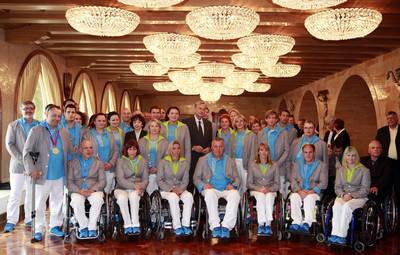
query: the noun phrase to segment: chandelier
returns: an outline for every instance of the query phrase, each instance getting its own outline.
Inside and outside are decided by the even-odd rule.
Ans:
[[[139,62],[135,63],[131,63],[129,66],[132,72],[137,75],[140,76],[161,76],[166,73],[167,73],[169,68],[161,65],[155,62]]]
[[[279,56],[284,55],[291,51],[294,45],[295,45],[295,41],[292,37],[283,35],[267,34],[262,34],[258,35],[253,35],[242,38],[238,40],[237,44],[240,50],[244,53],[251,56],[260,56],[264,55],[271,56]]]
[[[235,82],[244,84],[245,83],[251,83],[255,82],[259,78],[259,74],[258,72],[244,71],[235,71],[225,78],[226,82],[230,82],[234,83]]]
[[[177,90],[177,88],[174,83],[170,82],[154,82],[153,85],[154,89],[161,92],[166,92],[173,91]]]
[[[205,82],[201,84],[200,96],[201,100],[209,102],[215,102],[219,100],[221,96],[221,94],[222,84],[217,82]]]
[[[232,96],[237,96],[241,95],[244,91],[244,89],[242,88],[231,88],[223,86],[221,88],[221,92],[223,95]]]
[[[246,54],[242,53],[235,53],[237,54],[233,54],[231,58],[234,64],[239,67],[246,69],[258,69],[264,66],[268,66],[276,64],[278,60],[278,57],[260,56],[250,56]]]
[[[251,84],[246,84],[245,86],[245,90],[249,92],[258,93],[264,93],[271,89],[271,85],[270,84],[258,83],[253,83]]]
[[[267,76],[270,77],[291,77],[295,76],[299,73],[301,69],[300,65],[291,64],[287,64],[277,63],[276,65],[270,66],[265,67],[261,68],[262,73]]]
[[[202,63],[195,66],[195,69],[198,74],[203,77],[225,77],[230,75],[234,70],[234,65],[225,63],[209,62],[211,63]]]
[[[111,7],[93,6],[84,6],[72,8],[67,10],[65,16],[69,24],[76,30],[82,33],[98,36],[122,36],[131,33],[138,25],[140,21],[140,17],[135,13],[125,10]]]
[[[315,37],[322,40],[344,40],[363,37],[369,34],[378,27],[382,20],[382,14],[375,10],[360,8],[344,8],[340,9],[329,10],[316,13],[305,19],[305,26],[309,33]]]
[[[292,9],[302,10],[321,9],[338,5],[347,1],[348,0],[272,0],[272,2],[283,7],[284,7]]]
[[[245,84],[238,81],[232,80],[228,80],[225,78],[222,83],[224,87],[231,89],[239,89],[244,88]]]
[[[196,65],[200,62],[201,58],[201,54],[194,53],[192,54],[187,56],[173,55],[155,55],[155,58],[158,63],[164,66],[172,68],[187,68],[192,67]]]
[[[181,94],[186,95],[199,95],[200,93],[200,87],[196,85],[192,84],[181,84],[178,88],[178,90]]]
[[[163,8],[172,6],[180,3],[184,1],[185,0],[119,0],[117,1],[128,5],[132,5],[137,7],[146,8]]]
[[[168,77],[169,77],[171,81],[175,83],[175,85],[179,86],[181,84],[196,84],[201,83],[201,77],[196,71],[190,70],[181,70],[179,71],[172,71],[168,73]]]
[[[208,39],[219,40],[225,40],[236,39],[250,34],[256,27],[259,23],[260,19],[259,15],[253,10],[248,8],[233,6],[209,6],[196,9],[188,13],[186,17],[186,22],[192,31],[197,35]]]
[[[159,55],[167,55],[171,54],[185,56],[190,55],[196,52],[199,48],[201,43],[200,39],[192,36],[172,33],[158,33],[160,34],[155,34],[143,37],[143,42],[146,48],[147,49],[154,54]]]

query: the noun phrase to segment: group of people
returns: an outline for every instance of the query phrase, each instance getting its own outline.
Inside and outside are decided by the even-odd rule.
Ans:
[[[206,103],[202,101],[195,102],[195,115],[181,122],[179,107],[168,107],[164,117],[159,106],[151,107],[149,120],[140,112],[131,113],[128,109],[123,109],[120,116],[117,112],[97,113],[90,117],[88,127],[77,112],[77,104],[69,98],[61,107],[51,104],[46,107],[44,121],[34,120],[35,105],[30,101],[22,102],[20,110],[23,117],[9,124],[6,136],[6,147],[11,156],[10,167],[11,194],[8,204],[5,232],[12,232],[18,221],[20,197],[25,186],[25,225],[31,225],[31,202],[30,185],[36,185],[36,208],[35,240],[42,240],[45,218],[46,201],[49,197],[50,213],[50,234],[62,237],[64,189],[70,194],[70,205],[79,224],[79,236],[83,238],[97,236],[96,223],[99,217],[105,193],[113,193],[120,208],[124,224],[124,234],[140,234],[139,202],[144,193],[152,194],[155,190],[159,190],[163,199],[169,202],[174,230],[177,236],[192,234],[190,221],[193,204],[193,195],[195,188],[204,198],[209,218],[208,224],[213,237],[228,238],[237,221],[237,212],[242,195],[248,190],[257,202],[258,235],[272,235],[273,207],[278,192],[290,200],[292,222],[290,231],[308,232],[315,219],[314,208],[317,200],[321,200],[323,194],[334,194],[336,198],[333,208],[332,233],[328,241],[335,243],[345,243],[347,232],[353,211],[363,206],[371,192],[381,199],[391,192],[393,183],[398,195],[399,187],[400,134],[397,115],[394,111],[387,114],[388,125],[378,130],[377,136],[369,145],[369,156],[361,159],[355,147],[350,145],[350,137],[345,128],[343,119],[327,119],[329,129],[326,133],[324,139],[320,139],[314,121],[304,119],[299,128],[295,126],[293,118],[286,109],[278,113],[271,110],[266,112],[265,119],[259,122],[253,115],[247,118],[235,109],[229,111],[221,110],[215,120],[210,118]],[[221,221],[218,209],[218,198],[223,198],[227,201],[225,213]],[[91,204],[89,217],[86,217],[84,205],[86,200]],[[182,214],[179,205],[181,200],[183,204]]]

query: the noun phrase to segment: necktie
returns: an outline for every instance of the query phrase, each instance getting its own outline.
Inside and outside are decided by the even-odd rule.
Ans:
[[[203,136],[204,135],[203,130],[201,124],[201,120],[198,121],[198,125],[199,133]]]

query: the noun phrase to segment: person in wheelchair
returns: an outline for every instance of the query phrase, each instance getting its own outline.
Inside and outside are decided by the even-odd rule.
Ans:
[[[131,140],[123,145],[123,156],[118,160],[116,170],[116,177],[117,185],[114,194],[121,212],[124,223],[124,235],[137,235],[141,233],[139,218],[139,205],[140,199],[143,195],[147,187],[149,178],[147,164],[146,160],[141,156],[138,143],[134,140]],[[129,212],[128,201],[130,206],[130,210]]]
[[[291,217],[293,221],[289,228],[290,231],[300,231],[305,233],[309,233],[310,228],[313,222],[316,222],[315,213],[314,214],[316,202],[321,199],[321,191],[327,188],[328,176],[327,168],[324,162],[315,159],[315,144],[304,144],[302,147],[302,156],[298,157],[297,161],[292,164],[292,170],[290,175],[291,193],[289,197],[290,201]],[[304,219],[303,217],[301,209],[303,203],[304,215]]]
[[[187,235],[191,235],[192,231],[190,227],[191,219],[191,214],[193,203],[193,197],[191,193],[186,190],[189,180],[189,173],[190,163],[183,157],[181,157],[181,144],[176,140],[169,144],[167,155],[164,159],[161,160],[158,166],[157,178],[157,182],[160,189],[160,193],[162,198],[167,200],[171,211],[172,223],[174,229],[177,236]],[[179,203],[180,199],[183,203],[182,222],[181,219]]]
[[[346,239],[353,212],[355,209],[363,207],[367,200],[371,181],[369,169],[364,166],[360,163],[359,155],[355,147],[350,146],[345,149],[342,162],[342,167],[337,170],[335,184],[335,191],[337,196],[332,209],[333,213],[332,220],[332,230],[331,235],[328,239],[328,242],[344,245],[347,241]]]
[[[240,186],[240,178],[234,160],[224,153],[224,140],[221,138],[215,138],[212,142],[211,152],[201,157],[196,166],[195,172],[193,177],[193,181],[199,191],[204,197],[209,217],[209,224],[212,231],[212,237],[221,238],[230,238],[230,230],[235,227],[240,199],[240,195],[238,189]],[[223,198],[227,201],[226,210],[222,223],[220,223],[218,208],[218,198]]]
[[[377,140],[372,140],[369,144],[368,152],[370,156],[361,157],[360,162],[370,170],[371,180],[370,194],[372,194],[372,197],[376,198],[378,202],[382,204],[387,196],[391,193],[393,184],[392,179],[393,175],[393,160],[386,156],[382,155],[382,147],[381,143]]]
[[[280,175],[278,166],[272,162],[269,146],[261,142],[258,148],[258,153],[256,161],[251,163],[248,173],[247,186],[250,191],[250,195],[255,197],[256,201],[258,228],[258,235],[272,235],[271,223],[273,219],[274,202],[277,195],[277,191],[279,191]]]
[[[78,157],[69,162],[68,172],[67,187],[70,194],[71,200],[70,204],[73,209],[75,217],[79,225],[79,238],[95,238],[97,235],[97,222],[101,212],[101,208],[104,202],[103,196],[104,196],[103,192],[106,185],[106,178],[104,168],[104,164],[93,155],[93,145],[91,140],[83,139],[80,144],[80,148]],[[88,200],[91,206],[88,219],[85,214],[85,201]]]

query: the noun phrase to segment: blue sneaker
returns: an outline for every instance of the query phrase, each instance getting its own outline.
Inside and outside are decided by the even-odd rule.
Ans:
[[[291,231],[298,232],[300,229],[301,228],[300,225],[296,224],[292,224],[291,226],[290,224],[289,230]]]
[[[264,232],[267,236],[271,236],[273,234],[271,226],[265,226],[264,228]]]
[[[81,229],[79,232],[79,238],[87,238],[88,236],[88,228],[83,228],[85,229]]]
[[[25,223],[25,227],[29,228],[32,227],[32,221],[27,222]]]
[[[309,230],[310,228],[308,223],[303,223],[300,228],[300,231],[305,233],[309,233]]]
[[[13,231],[15,227],[15,224],[11,223],[6,223],[4,230],[5,233],[8,233]]]
[[[132,233],[131,230],[133,228],[129,227],[128,228],[124,228],[124,235],[128,235]]]
[[[221,227],[215,227],[212,231],[212,237],[215,238],[220,238],[221,236]]]
[[[132,227],[131,229],[131,233],[134,234],[140,234],[141,232],[141,231],[140,227]]]
[[[50,229],[50,233],[53,235],[54,235],[58,237],[64,237],[64,233],[61,229],[61,228],[57,226],[58,227],[54,227]]]
[[[183,226],[184,234],[187,235],[192,235],[193,233],[192,229],[189,227]]]
[[[89,230],[88,233],[88,237],[96,237],[97,235],[97,231],[95,230]]]
[[[333,235],[332,235],[328,237],[328,242],[331,243],[336,243],[338,238],[340,237]]]
[[[258,225],[258,232],[257,230],[258,235],[263,235],[264,233],[264,225],[260,225],[259,227]]]
[[[34,240],[37,241],[41,241],[42,239],[42,233],[38,232],[37,231],[34,235]]]
[[[345,245],[347,243],[347,239],[344,237],[337,237],[336,242],[337,243],[341,245]]]
[[[176,236],[181,236],[185,234],[184,229],[182,227],[178,227],[180,228],[175,229],[175,232]]]
[[[230,238],[230,230],[228,228],[222,227],[221,230],[221,238]]]

